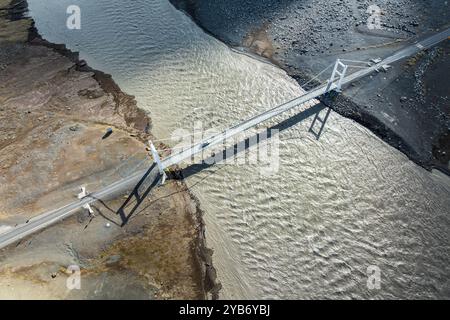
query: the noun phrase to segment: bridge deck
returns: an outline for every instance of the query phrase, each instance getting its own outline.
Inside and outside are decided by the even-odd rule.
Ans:
[[[233,136],[249,129],[260,123],[279,115],[295,107],[321,96],[327,92],[337,88],[337,80],[330,87],[326,84],[320,86],[284,104],[269,110],[243,122],[224,131],[220,134],[204,140],[188,149],[174,154],[163,160],[162,164],[165,169],[180,162],[223,142]],[[413,55],[426,48],[428,48],[446,39],[450,33],[450,28],[442,32],[397,52],[393,55],[370,67],[351,74],[347,76],[342,80],[341,85],[343,86],[368,75],[379,69],[383,66]]]
[[[121,191],[128,190],[138,183],[147,172],[145,169],[144,171],[139,171],[124,179],[120,180],[105,188],[86,197],[61,208],[42,214],[21,225],[0,234],[0,249],[33,233],[57,222],[73,214],[87,204],[91,204],[99,199],[104,199]],[[224,141],[260,123],[270,119],[287,111],[322,95],[329,90],[334,90],[337,86],[335,81],[328,89],[326,84],[318,87],[304,94],[299,97],[284,104],[269,110],[228,129],[220,134],[204,140],[191,148],[174,154],[162,160],[162,166],[166,168],[179,163]],[[341,83],[343,86],[370,74],[383,66],[413,55],[423,50],[431,47],[447,39],[450,35],[450,28],[447,29],[401,50],[371,67],[359,71],[346,76]]]

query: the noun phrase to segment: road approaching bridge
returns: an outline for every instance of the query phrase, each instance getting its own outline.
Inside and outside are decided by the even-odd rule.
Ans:
[[[332,90],[338,89],[342,86],[349,84],[378,70],[385,66],[400,60],[414,55],[423,50],[431,47],[449,38],[450,34],[450,28],[447,29],[401,50],[370,67],[351,74],[339,79],[320,86],[284,104],[269,110],[228,129],[222,133],[206,139],[186,150],[174,154],[160,161],[159,166],[160,171],[177,164],[226,140],[259,124],[320,96]],[[19,225],[0,234],[0,248],[2,248],[70,216],[87,205],[95,202],[99,199],[104,200],[111,198],[123,192],[131,189],[141,180],[144,175],[148,174],[148,170],[140,170],[126,178],[120,180],[101,190],[63,207],[40,215],[31,219],[26,223]],[[154,174],[158,174],[158,167],[154,166]]]
[[[195,145],[191,148],[172,155],[162,161],[163,170],[173,165],[177,164],[190,157],[223,142],[233,136],[249,129],[260,123],[270,119],[322,95],[330,91],[338,88],[338,80],[331,83],[322,85],[284,104],[269,110],[226,130],[220,134],[206,139]],[[444,31],[406,48],[370,67],[351,74],[343,78],[339,85],[343,86],[349,84],[378,70],[387,65],[407,57],[412,56],[424,49],[431,47],[442,41],[446,40],[450,34],[450,27]]]

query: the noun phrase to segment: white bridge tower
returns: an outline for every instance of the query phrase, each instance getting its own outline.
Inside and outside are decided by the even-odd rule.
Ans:
[[[333,83],[335,82],[336,75],[340,76],[339,77],[338,81],[334,90],[337,92],[341,92],[341,90],[342,82],[346,74],[347,68],[348,70],[348,65],[343,64],[340,59],[337,59],[330,79],[328,81],[328,85],[326,91],[327,92],[331,91]]]
[[[159,171],[159,172],[161,175],[161,181],[160,183],[161,185],[165,183],[167,177],[159,155],[155,147],[151,141],[149,141],[150,149],[151,153],[155,163],[157,164]]]

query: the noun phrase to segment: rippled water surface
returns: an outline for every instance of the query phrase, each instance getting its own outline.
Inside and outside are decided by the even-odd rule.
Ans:
[[[297,108],[294,118],[288,121],[286,116],[265,124],[260,129],[282,122],[280,134],[279,157],[275,157],[271,170],[256,164],[241,165],[219,164],[191,174],[187,180],[205,212],[208,245],[215,250],[214,262],[223,285],[222,298],[409,298],[450,297],[449,237],[450,187],[448,178],[422,169],[359,125],[332,112],[319,141],[309,131],[314,115],[321,107],[310,105]],[[200,30],[187,16],[176,10],[165,0],[78,0],[28,0],[32,15],[41,34],[51,42],[66,43],[70,49],[81,52],[81,56],[93,67],[111,74],[125,92],[136,95],[139,105],[150,113],[153,120],[153,133],[164,140],[179,128],[191,129],[195,122],[201,121],[204,128],[223,128],[299,95],[303,90],[280,69],[235,52]],[[82,9],[82,30],[66,29],[66,7],[77,3]],[[377,266],[381,272],[381,289],[370,290],[367,286],[367,270],[368,266]]]

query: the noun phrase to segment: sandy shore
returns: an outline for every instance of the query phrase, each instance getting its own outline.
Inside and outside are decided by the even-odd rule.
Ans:
[[[145,142],[151,137],[151,120],[137,106],[134,98],[122,92],[109,75],[92,69],[74,53],[62,46],[49,43],[40,37],[31,20],[21,18],[27,8],[26,1],[0,0],[0,146],[1,150],[0,225],[12,225],[23,222],[48,209],[58,207],[74,199],[81,184],[92,190],[125,176],[137,168],[145,168],[149,163]],[[151,193],[140,205],[128,224],[122,227],[120,217],[116,214],[126,199],[120,198],[96,205],[93,219],[83,212],[14,245],[0,251],[0,298],[60,299],[98,298],[121,299],[194,299],[217,298],[219,287],[215,282],[215,271],[211,262],[212,252],[205,247],[203,217],[195,200],[182,182],[174,180]],[[72,263],[81,267],[82,290],[68,291],[65,285],[68,274],[65,269]],[[109,138],[101,139],[108,127],[115,131]]]
[[[404,0],[400,1],[384,0],[376,2],[381,10],[381,30],[369,30],[366,23],[369,15],[366,11],[372,2],[351,0],[345,1],[331,0],[297,1],[287,0],[242,1],[170,0],[178,8],[185,11],[206,31],[233,47],[243,47],[270,60],[285,70],[302,85],[338,58],[342,58],[367,61],[373,58],[382,57],[398,49],[403,45],[419,36],[434,32],[448,24],[450,17],[449,4],[440,0],[426,1]],[[349,89],[336,102],[324,101],[337,112],[356,121],[370,129],[385,141],[403,152],[411,159],[427,169],[436,168],[450,174],[450,112],[448,100],[449,88],[440,79],[445,78],[444,70],[448,70],[450,51],[448,42],[434,49],[425,52],[409,60],[396,63],[388,73],[374,74],[371,79],[366,79]],[[313,80],[306,88],[316,85]]]

